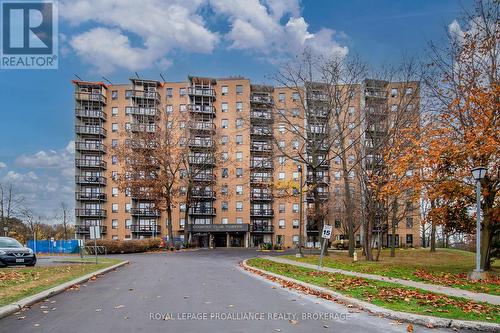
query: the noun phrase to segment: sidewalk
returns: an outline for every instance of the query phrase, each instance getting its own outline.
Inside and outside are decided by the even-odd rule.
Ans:
[[[363,278],[379,281],[397,283],[406,286],[455,297],[460,297],[480,302],[484,302],[496,305],[500,305],[500,296],[491,295],[489,294],[472,292],[460,289],[414,281],[388,277],[378,275],[354,272],[340,269],[335,269],[322,266],[321,271],[336,273]],[[270,260],[278,263],[294,265],[297,266],[317,270],[317,265],[299,262],[278,257],[264,256],[262,258]]]

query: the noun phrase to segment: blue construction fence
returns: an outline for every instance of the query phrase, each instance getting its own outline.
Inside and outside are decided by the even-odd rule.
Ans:
[[[47,240],[28,240],[28,247],[37,253],[63,253],[67,254],[74,253],[79,253],[79,248],[81,241],[79,240],[74,239],[70,240],[53,240],[55,241]]]

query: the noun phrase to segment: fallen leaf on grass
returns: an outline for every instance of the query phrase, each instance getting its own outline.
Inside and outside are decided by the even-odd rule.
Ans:
[[[289,322],[293,325],[295,325],[299,323],[299,321],[297,320],[289,320]]]
[[[408,325],[406,330],[408,331],[406,332],[413,332],[414,330],[413,326],[414,325],[410,324]]]

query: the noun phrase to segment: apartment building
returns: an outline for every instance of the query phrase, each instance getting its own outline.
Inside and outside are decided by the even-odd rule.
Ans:
[[[328,204],[329,208],[324,221],[334,226],[334,239],[345,239],[345,231],[341,206],[342,182],[336,162],[326,163],[314,174],[304,166],[282,156],[277,146],[299,147],[299,143],[280,121],[280,110],[286,110],[298,123],[314,119],[306,119],[300,93],[287,88],[253,84],[246,78],[217,78],[189,77],[186,82],[165,82],[132,78],[128,84],[106,84],[102,82],[73,81],[75,89],[75,140],[76,156],[75,167],[76,231],[78,238],[88,238],[90,225],[99,225],[104,238],[122,240],[163,236],[167,234],[167,215],[146,200],[135,198],[126,191],[120,191],[116,179],[124,171],[112,149],[125,143],[129,133],[153,132],[159,127],[171,126],[168,130],[186,132],[185,144],[189,147],[189,163],[191,168],[199,168],[195,178],[188,213],[189,222],[185,221],[186,205],[181,202],[174,208],[172,222],[175,239],[183,239],[187,227],[193,243],[199,246],[251,247],[263,243],[281,244],[289,248],[298,244],[301,229],[307,246],[317,246],[319,238],[318,224],[311,222],[311,210],[316,199]],[[400,84],[379,81],[375,90],[374,81],[368,80],[356,86],[354,101],[345,112],[358,113],[371,112],[374,100],[388,104],[405,93]],[[398,224],[396,245],[420,246],[418,208],[407,217],[407,223]],[[318,184],[319,198],[305,192],[302,197],[295,191],[285,194],[276,192],[276,184],[294,184],[294,189],[302,183],[305,190],[314,179]],[[185,120],[172,125],[158,122],[158,115],[163,112],[182,115]],[[370,116],[363,125],[372,129],[380,120]],[[323,98],[319,89],[309,103],[320,103]],[[353,195],[358,200],[363,200],[355,180]],[[356,231],[356,241],[360,243],[360,230]],[[378,225],[374,232],[380,232],[382,226]],[[322,120],[320,112],[314,121]],[[412,201],[409,206],[416,207],[417,203]],[[387,246],[389,238],[381,241]],[[358,221],[362,215],[356,214]]]

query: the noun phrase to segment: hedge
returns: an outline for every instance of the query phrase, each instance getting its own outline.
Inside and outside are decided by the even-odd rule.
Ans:
[[[150,239],[120,240],[97,240],[97,246],[105,246],[108,254],[131,253],[136,253],[157,250],[160,248],[160,238],[152,238]],[[86,246],[94,246],[94,241],[86,241]]]

